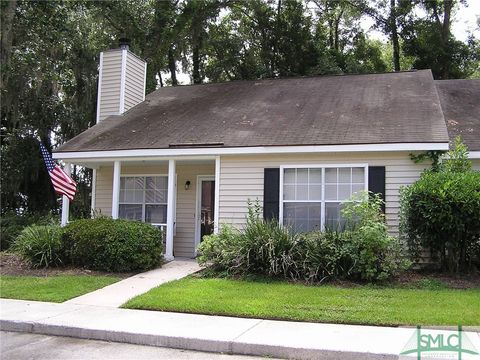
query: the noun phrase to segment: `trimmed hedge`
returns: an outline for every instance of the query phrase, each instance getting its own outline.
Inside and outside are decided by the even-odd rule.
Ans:
[[[439,259],[439,263],[443,270],[447,270],[451,272],[467,271],[471,269],[476,257],[480,257],[480,172],[475,171],[461,172],[436,172],[428,171],[423,173],[420,179],[412,185],[401,189],[401,233],[407,240],[413,258],[418,259],[423,248],[429,249],[434,259]]]
[[[162,234],[160,230],[152,225],[140,222],[120,219],[113,219],[105,217],[100,217],[93,219],[84,219],[71,222],[64,228],[62,238],[66,251],[67,262],[79,266],[84,266],[90,269],[117,272],[124,272],[150,269],[162,263]]]
[[[418,260],[423,249],[429,249],[433,259],[438,261],[442,269],[452,272],[463,272],[470,271],[480,268],[480,172],[472,170],[472,164],[468,157],[468,149],[462,142],[460,137],[456,137],[453,147],[447,154],[440,165],[433,169],[424,172],[419,180],[410,186],[401,189],[400,233],[406,239],[413,259]]]

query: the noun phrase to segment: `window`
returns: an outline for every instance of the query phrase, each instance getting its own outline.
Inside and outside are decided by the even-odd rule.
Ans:
[[[281,168],[281,207],[280,211],[282,224],[291,226],[297,232],[304,232],[328,228],[333,229],[340,229],[344,224],[341,214],[341,204],[351,198],[352,194],[366,189],[366,165],[353,165],[355,166],[317,167],[313,166],[303,167],[285,166]]]
[[[122,218],[142,221],[155,224],[166,224],[167,210],[168,186],[168,176],[123,176],[120,180],[119,218]]]

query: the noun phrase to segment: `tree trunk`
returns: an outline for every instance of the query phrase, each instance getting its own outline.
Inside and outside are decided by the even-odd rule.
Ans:
[[[453,0],[444,0],[444,12],[442,30],[442,44],[446,53],[449,45],[450,31],[450,21],[451,13],[453,5]],[[450,59],[446,60],[443,65],[443,69],[442,74],[443,79],[447,79],[450,78]]]
[[[450,21],[451,13],[453,6],[453,1],[451,0],[445,0],[444,3],[444,14],[442,30],[442,36],[445,44],[446,42],[447,44],[450,34]]]
[[[7,2],[7,3],[2,11],[2,15],[1,38],[1,50],[0,63],[2,67],[1,75],[0,80],[0,89],[3,89],[4,83],[7,81],[10,71],[4,67],[8,67],[13,37],[13,23],[15,12],[17,2],[14,0]]]
[[[342,9],[338,15],[335,20],[334,39],[334,48],[336,52],[339,52],[339,27],[341,19],[343,15],[344,10]]]
[[[334,49],[335,47],[334,41],[333,26],[333,21],[330,17],[330,14],[328,19],[329,33],[329,44],[331,49]]]
[[[196,44],[193,47],[192,53],[193,71],[193,83],[196,84],[201,84],[202,82],[201,76],[200,73],[200,51],[199,46],[200,45]]]
[[[396,0],[390,0],[390,17],[391,37],[393,49],[393,62],[395,71],[400,71],[400,50],[398,32],[396,17]]]
[[[160,70],[159,72],[158,70],[157,76],[158,74],[160,85],[160,87],[163,87],[164,86],[163,81],[162,75]]]
[[[172,87],[178,85],[178,83],[176,75],[176,64],[175,60],[174,53],[172,46],[170,46],[168,52],[168,65],[171,76]]]

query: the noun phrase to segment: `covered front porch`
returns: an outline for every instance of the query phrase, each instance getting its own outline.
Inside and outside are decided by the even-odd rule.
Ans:
[[[195,257],[197,247],[203,235],[218,231],[220,158],[214,157],[165,158],[147,159],[116,159],[97,161],[73,161],[64,165],[67,172],[72,164],[84,166],[93,169],[91,208],[93,216],[102,215],[110,216],[115,219],[123,218],[148,222],[162,229],[165,243],[165,258],[170,261],[176,257]],[[68,222],[69,206],[68,198],[63,198],[62,222],[63,226]]]

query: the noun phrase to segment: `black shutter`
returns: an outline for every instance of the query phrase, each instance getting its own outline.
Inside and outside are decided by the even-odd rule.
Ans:
[[[381,210],[385,213],[385,166],[370,166],[368,169],[368,190],[376,194],[380,194],[382,199],[384,203]]]
[[[264,202],[263,215],[265,220],[279,219],[279,194],[280,172],[280,168],[264,168],[264,194],[263,198]]]

